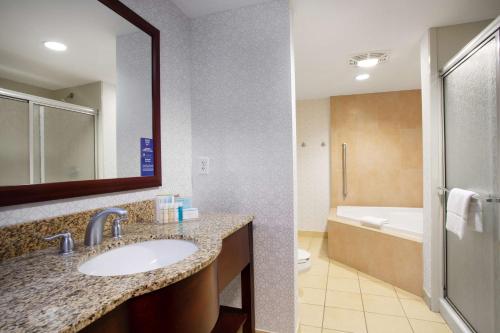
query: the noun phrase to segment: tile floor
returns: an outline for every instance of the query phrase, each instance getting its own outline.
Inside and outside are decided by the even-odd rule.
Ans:
[[[299,274],[299,299],[300,333],[447,333],[452,333],[440,315],[429,310],[421,298],[340,263],[328,259],[327,252],[327,240],[319,237],[309,237],[299,236],[299,247],[308,250],[312,255],[312,265],[309,271]]]

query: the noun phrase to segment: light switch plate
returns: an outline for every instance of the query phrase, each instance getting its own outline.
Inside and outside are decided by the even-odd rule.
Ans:
[[[199,157],[199,174],[206,175],[210,174],[209,173],[209,164],[210,160],[209,157]]]

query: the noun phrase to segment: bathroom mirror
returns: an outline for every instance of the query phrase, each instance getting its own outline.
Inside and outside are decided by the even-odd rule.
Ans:
[[[127,7],[117,0],[0,0],[0,206],[149,187],[161,186],[159,67],[159,31]]]

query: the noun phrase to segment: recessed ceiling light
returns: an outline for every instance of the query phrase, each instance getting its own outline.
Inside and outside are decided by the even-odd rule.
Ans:
[[[44,41],[44,46],[49,49],[55,51],[65,51],[67,48],[68,47],[64,44],[59,42],[51,41],[46,41],[45,43]]]
[[[356,76],[355,79],[359,81],[367,80],[370,76],[369,74],[360,74]]]
[[[363,68],[367,67],[371,67],[387,62],[389,59],[389,51],[371,51],[369,52],[365,52],[357,54],[350,56],[348,62],[350,66],[362,67]]]
[[[361,60],[357,62],[357,66],[359,67],[363,67],[364,68],[376,66],[379,62],[379,59],[375,58],[366,58],[368,59]]]

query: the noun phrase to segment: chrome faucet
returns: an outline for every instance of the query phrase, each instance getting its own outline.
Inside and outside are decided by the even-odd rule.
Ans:
[[[44,240],[49,241],[59,238],[61,238],[61,240],[59,248],[59,253],[62,255],[67,255],[73,253],[74,246],[74,242],[70,232],[65,232],[58,234],[44,238]]]
[[[92,217],[87,226],[85,236],[84,244],[87,246],[93,246],[102,243],[104,227],[104,223],[109,215],[114,214],[119,216],[119,218],[115,219],[113,223],[112,233],[114,238],[121,238],[121,222],[126,220],[128,215],[127,210],[120,208],[107,208],[98,213]]]

